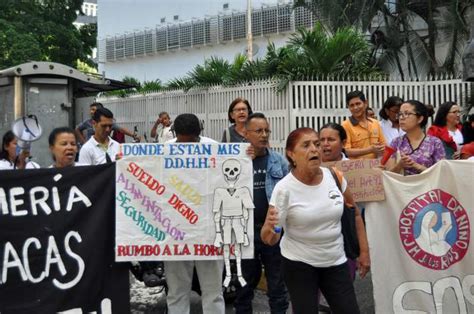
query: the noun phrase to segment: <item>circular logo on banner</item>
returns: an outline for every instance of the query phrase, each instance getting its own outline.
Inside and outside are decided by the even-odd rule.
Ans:
[[[435,189],[427,192],[411,200],[406,207],[402,210],[399,220],[399,231],[402,244],[405,250],[410,257],[419,264],[425,267],[436,270],[442,270],[447,269],[452,265],[462,260],[468,250],[470,237],[470,224],[468,215],[462,205],[455,197],[439,189]]]

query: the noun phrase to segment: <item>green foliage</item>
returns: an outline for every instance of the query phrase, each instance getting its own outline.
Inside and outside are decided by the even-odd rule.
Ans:
[[[375,74],[380,73],[371,63],[369,44],[361,33],[352,28],[343,28],[333,34],[327,33],[321,25],[317,25],[313,30],[300,29],[292,36],[286,46],[277,49],[272,42],[268,46],[266,55],[262,60],[248,61],[245,55],[238,54],[231,63],[221,58],[213,57],[206,60],[203,65],[198,65],[183,78],[174,79],[167,84],[168,88],[178,88],[187,90],[193,87],[207,87],[213,85],[233,85],[263,79],[274,78],[279,80],[281,89],[289,82],[295,80],[304,80],[317,77],[359,75]]]
[[[396,1],[374,0],[295,0],[295,7],[303,7],[311,11],[315,18],[321,21],[328,30],[335,31],[343,27],[354,27],[364,32],[377,30],[385,35],[374,44],[372,55],[378,65],[386,65],[390,68],[397,68],[403,80],[407,71],[408,76],[419,79],[420,73],[427,72],[431,74],[442,73],[448,73],[455,74],[458,70],[462,49],[468,39],[469,29],[468,22],[474,8],[474,0],[402,0]],[[442,59],[439,52],[438,45],[448,43],[448,52]],[[426,32],[414,27],[426,22]],[[381,22],[377,26],[377,20]]]
[[[29,61],[50,61],[75,66],[77,60],[93,65],[88,57],[96,43],[96,26],[86,26],[78,30],[73,24],[77,17],[76,12],[80,12],[83,0],[1,0],[0,5],[0,69],[9,67]]]

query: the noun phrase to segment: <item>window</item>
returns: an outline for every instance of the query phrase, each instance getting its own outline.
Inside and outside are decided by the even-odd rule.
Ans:
[[[161,23],[165,23],[166,22],[166,18],[164,17],[163,16],[160,20]]]
[[[134,35],[134,46],[135,52],[134,50],[135,55],[143,55],[145,51],[145,34],[143,33],[138,33]]]
[[[263,33],[266,34],[276,33],[277,31],[277,12],[276,7],[272,7],[274,8],[270,8],[264,9],[262,11],[262,23]]]
[[[166,51],[167,49],[167,30],[166,28],[156,29],[156,51]]]
[[[192,32],[192,28],[190,23],[185,23],[187,24],[180,24],[179,30],[180,38],[180,47],[190,47],[192,44],[191,40]]]
[[[171,49],[175,48],[179,48],[179,27],[177,26],[170,26],[168,29],[168,48]]]
[[[153,49],[153,35],[152,31],[149,30],[145,32],[145,52],[146,54],[150,54],[154,52]]]
[[[225,10],[229,9],[229,3],[224,3],[223,6],[224,11]]]
[[[106,39],[106,61],[114,61],[115,59],[115,40],[114,38]]]
[[[120,37],[116,37],[115,42],[115,58],[117,59],[126,57],[125,56],[124,51],[125,41],[123,36],[118,36]]]
[[[173,16],[174,21],[178,21],[179,19],[179,15],[174,15],[174,18]]]
[[[125,40],[125,57],[130,57],[134,56],[134,35],[132,34],[128,34],[130,35],[126,35]]]

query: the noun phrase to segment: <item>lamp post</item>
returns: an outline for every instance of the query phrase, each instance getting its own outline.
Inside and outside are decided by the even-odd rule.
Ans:
[[[462,56],[463,70],[463,80],[466,81],[470,81],[474,82],[474,25],[471,27],[470,38],[464,50],[463,57]]]
[[[253,45],[252,26],[252,11],[251,0],[247,0],[247,57],[248,61],[252,61],[253,57]]]

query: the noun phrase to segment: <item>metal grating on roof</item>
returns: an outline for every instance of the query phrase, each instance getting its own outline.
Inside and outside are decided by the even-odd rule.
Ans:
[[[126,58],[131,58],[183,48],[191,48],[195,46],[219,44],[228,41],[240,40],[246,38],[246,14],[242,12],[228,15],[221,15],[196,21],[186,22],[164,26],[159,26],[155,29],[120,35],[99,40],[99,62],[111,62]],[[312,28],[316,21],[309,10],[299,7],[293,10],[292,4],[271,6],[252,10],[252,33],[254,37],[281,33],[294,32],[298,27]],[[105,54],[100,50],[105,49]]]

